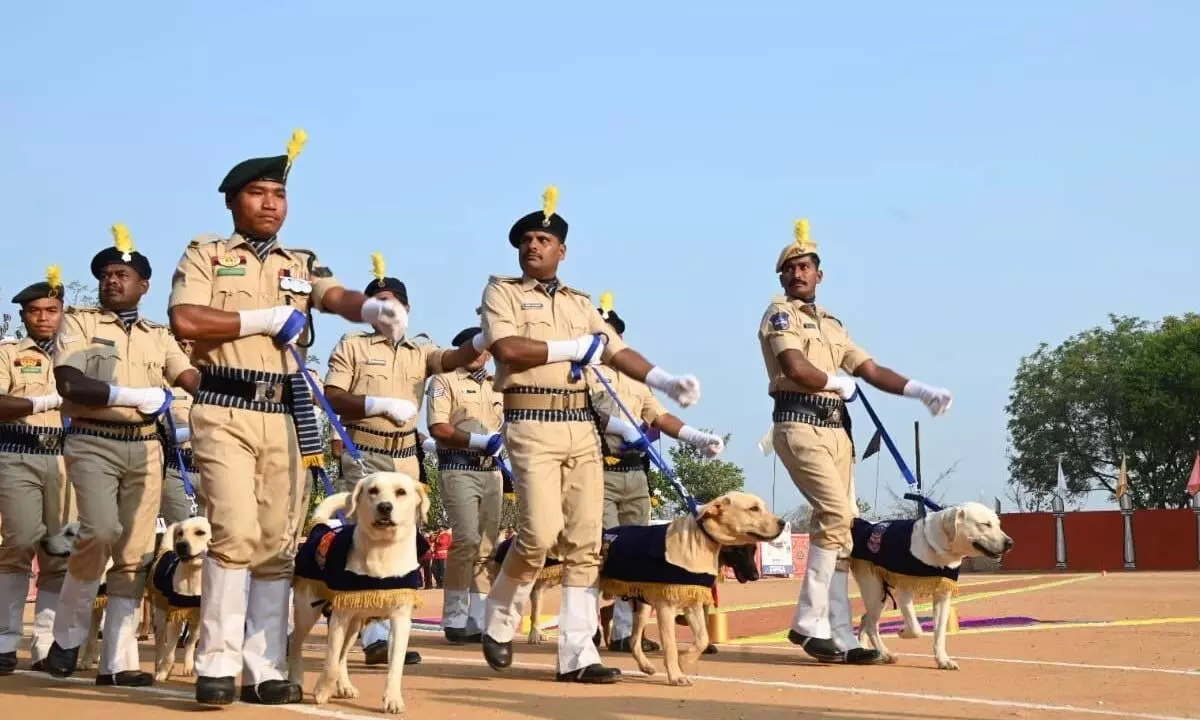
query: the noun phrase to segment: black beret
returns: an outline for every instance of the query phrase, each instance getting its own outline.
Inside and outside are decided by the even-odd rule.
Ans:
[[[619,316],[615,310],[610,310],[607,314],[602,310],[598,310],[600,314],[611,327],[620,335],[624,334],[626,327],[625,322]]]
[[[406,287],[404,283],[396,278],[389,277],[385,277],[381,280],[372,280],[366,287],[363,292],[367,297],[372,297],[378,293],[385,291],[392,291],[397,297],[402,304],[408,304],[408,297]]]
[[[457,348],[473,338],[474,336],[482,331],[481,327],[469,327],[461,331],[451,340],[451,345]]]
[[[109,247],[93,256],[90,267],[92,275],[98,280],[102,278],[104,268],[113,264],[121,264],[131,266],[144,280],[149,280],[151,276],[151,267],[147,258],[139,252],[135,251],[128,254],[129,260],[124,259],[122,251],[114,247]]]
[[[253,158],[243,161],[234,166],[225,177],[218,188],[218,192],[226,194],[235,194],[252,181],[265,180],[286,184],[288,165],[288,155],[277,155],[279,156]]]
[[[566,243],[568,224],[560,215],[554,213],[547,219],[543,211],[539,210],[528,214],[516,221],[510,230],[509,235],[510,244],[514,247],[519,247],[524,234],[533,231],[544,231],[556,236],[561,242]]]
[[[64,294],[64,289],[62,285],[51,286],[48,282],[42,281],[28,286],[15,295],[11,300],[12,303],[24,306],[26,304],[33,301],[48,298],[55,298],[62,299]]]

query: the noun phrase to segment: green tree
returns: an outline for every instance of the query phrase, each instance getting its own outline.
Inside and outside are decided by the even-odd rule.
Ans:
[[[706,503],[727,492],[743,489],[745,484],[744,472],[741,467],[733,463],[719,459],[705,460],[697,449],[684,443],[677,443],[668,450],[669,462],[680,482],[700,503]],[[660,504],[651,511],[655,519],[670,519],[686,511],[686,506],[666,477],[652,466],[649,475],[649,485],[651,493],[659,498]],[[731,436],[727,434],[723,439],[727,446]],[[705,428],[703,432],[712,432]]]
[[[1058,462],[1060,458],[1070,494],[1077,501],[1093,489],[1114,493],[1122,456],[1126,457],[1130,497],[1135,507],[1182,507],[1187,501],[1183,489],[1200,437],[1200,315],[1189,314],[1152,323],[1134,317],[1110,316],[1109,326],[1087,329],[1052,348],[1045,342],[1020,362],[1007,406],[1009,439],[1010,499],[1019,498],[1025,507],[1045,507],[1056,486]]]

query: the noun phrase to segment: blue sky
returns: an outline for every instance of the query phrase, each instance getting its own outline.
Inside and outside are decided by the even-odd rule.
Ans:
[[[479,3],[447,4],[359,3],[343,11],[323,3],[122,3],[53,10],[29,2],[5,8],[0,22],[1,184],[6,226],[0,288],[5,298],[58,262],[68,278],[88,280],[89,257],[110,242],[109,225],[124,221],[156,270],[144,312],[163,319],[171,271],[192,235],[231,229],[216,185],[231,166],[246,157],[280,153],[294,127],[305,127],[311,140],[292,173],[285,243],[314,249],[349,287],[368,282],[371,251],[384,251],[390,271],[409,283],[414,325],[443,343],[472,320],[488,275],[517,272],[505,234],[514,218],[537,207],[543,186],[554,182],[571,229],[563,280],[597,294],[612,289],[632,344],[673,373],[695,372],[704,384],[701,403],[679,414],[689,423],[734,433],[727,457],[746,467],[750,489],[769,498],[773,465],[754,446],[769,424],[770,402],[755,333],[762,312],[778,288],[772,265],[797,216],[809,217],[827,272],[819,297],[880,362],[957,394],[950,413],[934,420],[912,399],[870,396],[911,462],[911,421],[922,420],[923,465],[929,477],[958,460],[957,473],[943,486],[949,501],[1001,495],[1006,478],[1004,405],[1017,362],[1043,340],[1054,343],[1117,312],[1155,318],[1195,308],[1195,269],[1200,266],[1192,214],[1200,195],[1198,6],[1186,3],[1061,2],[972,7],[949,3],[857,5],[855,10],[798,3]],[[319,317],[317,351],[323,358],[348,324]],[[859,494],[872,501],[876,470],[871,458],[858,471]],[[780,467],[777,507],[785,510],[800,499]],[[885,458],[879,482],[900,491],[903,480]],[[860,448],[871,434],[860,408],[855,417]]]

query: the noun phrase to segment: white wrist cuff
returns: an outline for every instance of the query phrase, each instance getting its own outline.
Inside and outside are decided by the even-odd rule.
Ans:
[[[575,340],[569,340],[565,341],[547,341],[547,363],[563,362],[576,360],[579,353],[579,343]]]
[[[677,379],[673,375],[659,367],[655,366],[647,373],[645,380],[645,384],[650,387],[664,392],[668,392],[670,385]]]
[[[614,414],[609,420],[606,426],[605,430],[607,434],[612,434],[619,435],[628,442],[633,442],[637,440],[639,436],[634,427],[624,420]]]
[[[683,425],[680,430],[678,436],[679,440],[690,445],[696,446],[704,444],[708,442],[709,438],[708,434],[691,427],[687,425]]]
[[[251,335],[268,334],[274,322],[275,312],[274,308],[254,310],[239,311],[240,323],[239,337],[246,337]]]
[[[485,448],[490,437],[491,436],[477,433],[469,433],[469,438],[468,447],[471,449],[481,450]]]
[[[927,391],[931,388],[918,380],[909,380],[902,392],[903,396],[911,398],[919,398]]]
[[[110,385],[109,397],[107,402],[108,406],[135,407],[141,404],[141,400],[139,389],[127,388],[115,385]]]
[[[184,426],[182,427],[176,427],[175,436],[175,442],[178,444],[189,442],[191,435],[190,427]]]
[[[839,376],[835,373],[828,373],[826,382],[822,390],[836,390],[839,386]]]
[[[485,348],[485,341],[484,332],[477,333],[472,339],[471,344],[472,348],[477,352],[482,352]]]
[[[375,416],[383,413],[384,409],[382,399],[370,396],[364,397],[364,415],[367,417]]]

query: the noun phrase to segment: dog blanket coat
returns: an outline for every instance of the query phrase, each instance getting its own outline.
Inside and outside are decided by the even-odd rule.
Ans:
[[[151,570],[149,592],[153,604],[166,612],[168,621],[184,620],[198,622],[200,617],[201,595],[182,595],[175,590],[173,581],[175,573],[181,562],[179,555],[173,551],[165,551],[155,560]]]
[[[424,587],[419,566],[403,576],[380,578],[369,577],[348,570],[347,565],[353,544],[354,524],[334,525],[319,523],[312,528],[295,558],[294,585],[307,584],[313,591],[327,600],[333,610],[379,610],[385,612],[406,606],[419,605],[418,591]],[[421,554],[423,537],[417,532],[417,554]]]
[[[563,569],[560,560],[547,555],[542,569],[538,575],[538,581],[547,586],[552,586],[561,582]],[[498,544],[492,556],[492,560],[497,566],[501,566],[515,539],[515,535]]]
[[[910,543],[917,521],[910,519],[871,523],[860,518],[854,518],[852,526],[852,562],[864,564],[884,582],[886,587],[895,587],[923,595],[946,592],[957,595],[959,567],[937,567],[926,564],[911,554]]]
[[[714,599],[713,590],[717,577],[716,573],[696,573],[670,563],[666,557],[666,540],[669,524],[643,526],[632,525],[609,528],[603,532],[601,551],[600,588],[606,595],[650,602],[665,601],[681,604],[696,603],[711,605]]]

